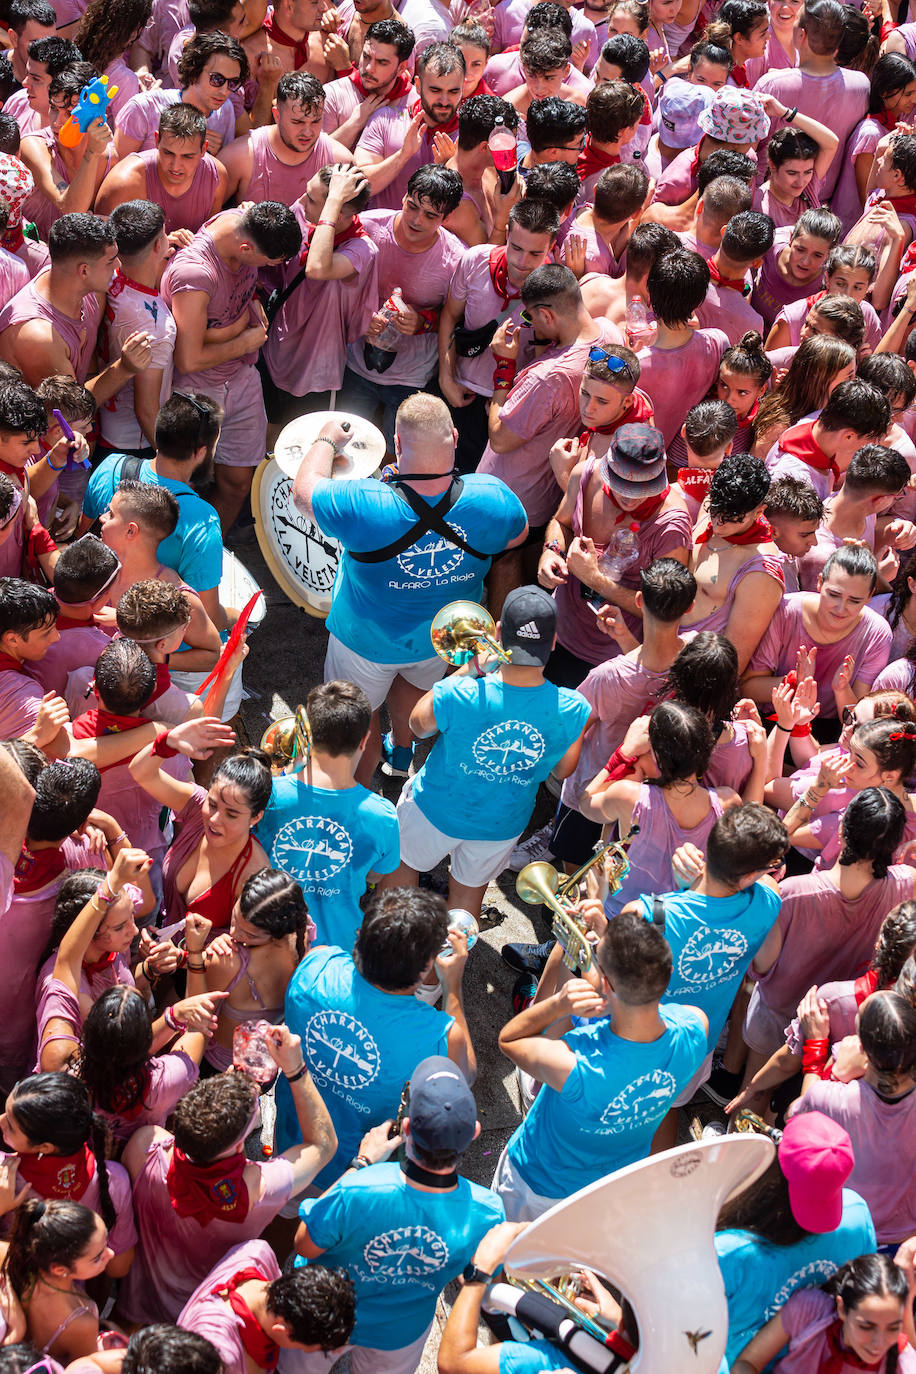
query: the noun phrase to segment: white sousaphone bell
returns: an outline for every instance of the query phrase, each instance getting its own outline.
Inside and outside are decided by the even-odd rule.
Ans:
[[[573,1333],[568,1349],[581,1357],[570,1362],[606,1374],[627,1369],[633,1374],[717,1374],[726,1346],[728,1319],[726,1297],[714,1247],[715,1222],[724,1203],[762,1176],[776,1155],[772,1141],[758,1134],[730,1134],[714,1140],[683,1145],[632,1165],[590,1185],[550,1209],[526,1228],[511,1245],[503,1264],[513,1278],[551,1280],[575,1267],[589,1267],[622,1291],[635,1312],[640,1349],[627,1365],[581,1328]],[[524,1321],[526,1293],[509,1283],[495,1283],[488,1291],[485,1306],[491,1311],[516,1313]]]

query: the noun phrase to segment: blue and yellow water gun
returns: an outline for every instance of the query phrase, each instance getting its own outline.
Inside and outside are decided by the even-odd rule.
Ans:
[[[69,148],[75,148],[94,120],[106,118],[107,108],[111,98],[118,90],[117,85],[108,90],[108,75],[103,75],[84,87],[81,92],[78,103],[60,132],[59,138],[62,145]]]

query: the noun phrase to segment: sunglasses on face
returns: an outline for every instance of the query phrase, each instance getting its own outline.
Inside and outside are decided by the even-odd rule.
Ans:
[[[240,78],[229,78],[218,72],[209,72],[208,77],[210,85],[217,89],[221,89],[226,85],[232,93],[240,90],[243,84]]]
[[[589,352],[589,362],[603,363],[611,374],[616,375],[625,373],[629,380],[635,384],[636,380],[629,364],[619,356],[595,346]]]

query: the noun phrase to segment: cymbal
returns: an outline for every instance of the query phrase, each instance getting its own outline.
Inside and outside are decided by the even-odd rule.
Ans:
[[[325,411],[303,415],[284,427],[277,439],[274,456],[278,465],[285,474],[294,478],[306,453],[327,421],[349,422],[352,436],[334,463],[332,477],[336,479],[368,478],[377,471],[384,461],[386,445],[382,432],[365,418],[344,412]]]

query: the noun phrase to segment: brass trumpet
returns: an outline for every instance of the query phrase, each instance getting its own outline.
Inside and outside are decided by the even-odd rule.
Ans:
[[[311,732],[304,705],[299,705],[293,715],[281,718],[271,724],[263,733],[259,746],[270,758],[271,772],[275,776],[297,771],[308,763],[312,746]]]
[[[573,916],[568,905],[576,900],[578,885],[591,869],[602,862],[606,865],[609,892],[617,892],[630,868],[625,850],[640,829],[635,825],[624,838],[598,846],[589,860],[573,873],[562,880],[555,867],[543,861],[525,865],[516,878],[516,892],[527,904],[545,904],[553,913],[552,932],[564,951],[563,962],[571,971],[587,972],[591,966],[593,958],[591,945],[587,938],[585,927]]]
[[[436,654],[453,666],[460,666],[485,648],[495,655],[501,663],[510,663],[512,653],[503,649],[496,637],[496,626],[492,617],[482,606],[467,600],[456,600],[443,607],[434,618],[431,627],[431,641]]]

